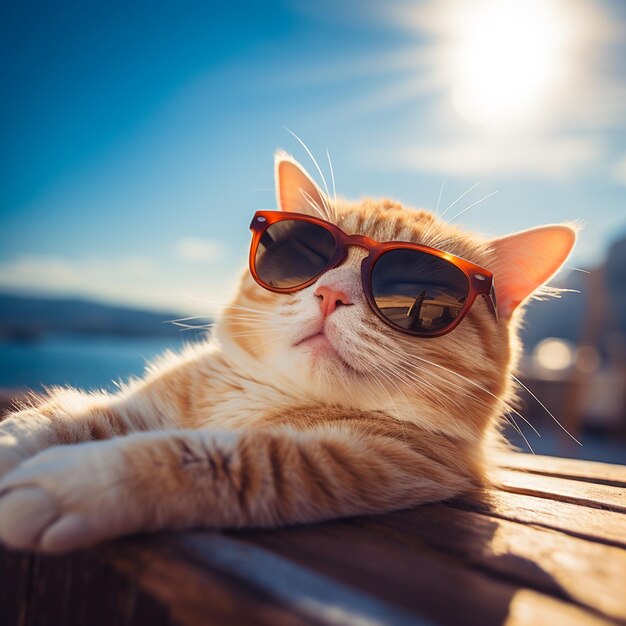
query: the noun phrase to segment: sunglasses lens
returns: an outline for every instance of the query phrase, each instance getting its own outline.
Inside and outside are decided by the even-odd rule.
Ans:
[[[451,262],[421,251],[402,249],[396,249],[382,254],[376,262],[372,272],[372,293],[378,309],[390,324],[401,329],[425,334],[438,332],[450,326],[458,316],[463,308],[469,292],[469,285],[465,274]]]
[[[262,282],[271,287],[280,288],[293,288],[305,283],[326,269],[335,252],[336,242],[332,233],[320,225],[300,220],[282,220],[269,226],[262,235],[255,255],[255,267],[257,275]]]

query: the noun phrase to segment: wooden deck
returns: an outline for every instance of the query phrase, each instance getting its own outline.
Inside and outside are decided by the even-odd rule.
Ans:
[[[359,626],[425,624],[529,625],[626,624],[626,467],[519,454],[504,457],[503,490],[486,492],[480,500],[460,500],[397,513],[272,531],[174,533],[128,539],[64,557],[42,557],[6,552],[0,553],[0,623],[4,626],[222,625],[255,625],[346,624]]]

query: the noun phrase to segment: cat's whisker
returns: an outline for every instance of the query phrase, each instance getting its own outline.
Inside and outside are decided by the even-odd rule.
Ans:
[[[491,392],[478,383],[452,370],[441,365],[423,358],[416,355],[411,355],[415,358],[427,364],[443,370],[467,382],[500,402],[509,410],[513,412],[525,421],[534,431],[540,437],[539,433],[535,428],[523,415],[516,410],[505,403],[503,399],[499,398]],[[481,401],[479,399],[475,398],[477,401]],[[559,422],[552,416],[555,421]],[[535,396],[535,400],[539,401]]]
[[[377,371],[389,381],[398,392],[405,400],[408,403],[406,396],[398,386],[393,379],[393,376],[391,372],[386,372],[384,366],[377,366]],[[399,418],[399,412],[398,415]]]
[[[434,404],[443,409],[449,408],[440,398],[440,390],[432,383],[423,377],[417,376],[412,370],[408,369],[406,365],[396,363],[395,365],[403,375],[421,386],[425,386],[435,392],[435,395],[428,399]],[[458,402],[450,397],[445,399],[453,406],[456,406],[459,411],[462,411],[464,407]],[[416,368],[419,371],[428,372],[423,368]],[[457,390],[461,388],[457,386]]]
[[[381,351],[374,350],[385,364],[385,367],[401,372],[407,377],[407,381],[410,380],[418,384],[423,384],[427,386],[431,385],[430,381],[423,380],[414,373],[413,368],[411,368],[401,360],[390,362],[388,358],[386,358]]]
[[[451,204],[445,209],[439,217],[442,219],[451,208],[455,206],[458,202],[468,194],[474,189],[484,182],[485,178],[483,178],[476,183],[468,189]]]
[[[185,326],[178,324],[175,325],[179,327],[180,332],[191,331],[209,331],[214,327],[209,325],[205,326]]]
[[[402,419],[399,411],[395,402],[389,393],[388,394],[396,410],[397,419],[401,426],[403,439],[407,442],[406,428],[404,424],[404,420]],[[406,396],[393,381],[391,378],[390,381],[399,392],[405,400],[408,405],[409,402]]]
[[[330,197],[328,186],[326,180],[319,164],[308,147],[304,142],[297,134],[286,127],[284,127],[303,147],[314,164],[320,176],[325,189],[326,195]],[[322,193],[322,201],[326,208],[329,209]],[[330,211],[328,211],[328,219],[331,219]]]
[[[531,422],[522,414],[518,411],[511,407],[506,403],[504,403],[504,407],[509,413],[513,413],[524,421],[533,431],[537,436],[537,437],[541,438],[541,434],[539,432]]]
[[[563,431],[575,442],[580,446],[584,445],[570,433],[560,422],[538,397],[518,378],[514,374],[510,373],[511,377],[524,389],[531,395],[534,399],[546,412]]]
[[[260,332],[266,331],[272,326],[273,320],[269,318],[241,317],[234,317],[226,319],[231,326],[239,326],[257,330]]]
[[[521,429],[517,424],[512,416],[504,414],[504,417],[508,423],[512,425],[513,427],[523,439],[532,454],[536,454],[533,448]]]
[[[333,193],[333,207],[336,223],[340,222],[339,221],[339,215],[338,211],[337,202],[336,186],[333,166],[329,151],[327,148],[326,152],[331,178]]]
[[[393,399],[387,388],[380,379],[373,371],[370,372],[378,382],[381,389],[385,392],[393,406],[396,413],[396,416],[399,422],[402,422],[401,415],[396,403]],[[384,375],[381,368],[375,365],[375,370]],[[399,392],[404,396],[406,401],[408,401],[402,392],[394,385]],[[406,438],[404,427],[403,428],[403,436]]]
[[[171,320],[164,323],[169,323],[175,326],[188,329],[196,329],[209,328],[213,326],[215,322],[211,322],[203,324],[188,324],[184,321],[180,320]],[[196,318],[191,318],[194,319]]]
[[[439,209],[445,184],[445,178],[442,182],[439,193],[435,210],[435,214],[437,217]]]
[[[447,221],[451,222],[472,208],[489,198],[498,193],[497,190],[490,193],[473,203],[456,214],[451,218]]]
[[[388,370],[389,374],[393,376],[400,382],[409,386],[411,381],[422,386],[430,388],[435,392],[435,399],[439,396],[437,388],[430,382],[416,376],[413,370],[399,362],[391,363],[388,358],[389,351],[394,347],[384,342],[380,345],[374,343],[366,347],[365,352],[370,352],[372,356],[367,362],[367,366],[375,367],[378,359],[384,364],[384,369]],[[443,409],[448,408],[441,401],[435,400],[432,402]],[[461,410],[462,406],[454,401],[450,402]],[[406,396],[398,387],[396,387],[403,396],[408,403]],[[379,341],[381,337],[372,337]],[[359,353],[364,351],[360,348]]]
[[[195,316],[191,316],[179,318],[171,320],[165,320],[164,323],[168,323],[183,322],[189,321],[197,319],[206,319],[210,316],[202,315],[197,315]]]
[[[395,370],[392,368],[388,368],[390,375],[394,376],[397,380],[406,385],[410,387],[410,383],[406,377],[406,373],[401,370]],[[450,407],[447,407],[440,401],[437,393],[428,400],[433,404],[441,409],[447,409]],[[420,383],[421,385],[433,390],[435,393],[437,390],[432,384],[426,383]],[[406,398],[404,392],[403,394]]]
[[[269,311],[265,309],[261,309],[253,307],[246,306],[233,303],[229,303],[225,305],[225,309],[230,309],[232,308],[238,311],[246,311],[254,313],[270,315],[276,314],[272,311]]]
[[[299,189],[300,192],[310,206],[319,213],[319,216],[323,219],[329,221],[330,217],[327,211],[323,211],[317,202],[313,199],[309,193],[302,189]]]
[[[273,315],[264,315],[259,313],[245,312],[231,312],[224,315],[221,319],[236,320],[242,320],[259,321],[272,320],[275,318],[275,314]]]
[[[524,421],[535,433],[538,437],[542,436],[529,420],[502,399],[499,400],[503,403],[504,408],[510,412],[514,413]],[[420,368],[419,366],[413,366],[418,370],[426,373],[447,386],[451,385],[450,381],[424,368]],[[491,404],[471,394],[470,396],[474,401],[487,407],[491,406]],[[469,391],[464,389],[458,385],[454,385],[454,389],[462,392],[466,395],[469,395]],[[495,399],[499,399],[495,395],[484,389],[480,389],[490,394]],[[428,384],[426,380],[419,379],[420,384]],[[463,405],[456,403],[459,409],[463,409]],[[432,388],[436,390],[436,386]]]
[[[388,390],[380,378],[376,374],[377,369],[375,368],[369,371],[365,376],[367,380],[372,381],[386,394],[394,408],[396,412],[396,417],[399,418],[400,414],[396,404]]]
[[[518,434],[522,435],[522,432],[519,426],[512,416],[511,417],[509,413],[504,413],[503,416],[505,420],[509,423]]]

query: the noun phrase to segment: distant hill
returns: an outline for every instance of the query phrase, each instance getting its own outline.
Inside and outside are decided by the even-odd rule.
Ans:
[[[23,296],[14,294],[0,293],[0,339],[33,340],[50,333],[90,334],[140,336],[169,336],[180,335],[180,328],[168,322],[180,317],[179,313],[165,312],[154,312],[103,304],[81,299],[61,299]]]

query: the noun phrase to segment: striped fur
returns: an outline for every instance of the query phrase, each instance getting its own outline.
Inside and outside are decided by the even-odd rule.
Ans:
[[[441,338],[422,340],[399,334],[381,323],[367,307],[360,284],[359,267],[363,252],[354,248],[343,265],[321,277],[315,285],[292,295],[277,295],[261,289],[245,271],[235,300],[225,309],[210,341],[163,357],[150,366],[143,379],[132,381],[115,394],[56,389],[10,416],[0,429],[0,539],[10,546],[56,553],[117,536],[144,530],[199,527],[267,527],[398,509],[448,498],[486,483],[493,449],[503,444],[499,434],[502,416],[513,393],[510,375],[520,353],[515,332],[519,314],[496,322],[479,300],[457,329]],[[379,240],[413,241],[444,249],[488,268],[498,262],[488,242],[445,223],[428,212],[406,209],[392,201],[367,199],[357,203],[336,201],[328,216],[347,232],[364,234]],[[340,307],[326,319],[326,332],[337,352],[320,354],[297,343],[321,322],[315,286],[336,282],[350,292],[353,306]]]

